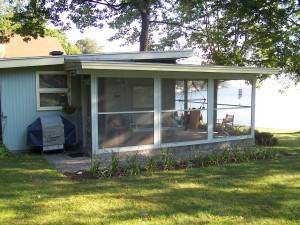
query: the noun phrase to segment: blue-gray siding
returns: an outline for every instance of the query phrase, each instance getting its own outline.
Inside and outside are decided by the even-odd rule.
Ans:
[[[37,117],[48,115],[61,115],[61,111],[37,111],[36,100],[36,71],[47,70],[62,70],[62,67],[58,66],[54,67],[38,67],[24,68],[6,69],[0,71],[1,79],[1,97],[2,119],[3,142],[9,150],[17,150],[28,149],[27,143],[27,126],[33,122]]]

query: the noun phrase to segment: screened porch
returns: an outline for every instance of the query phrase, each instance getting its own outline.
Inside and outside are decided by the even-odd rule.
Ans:
[[[141,149],[173,146],[192,145],[233,138],[245,137],[250,137],[251,133],[252,115],[253,80],[225,80],[217,79],[143,78],[97,77],[97,112],[98,134],[98,148],[103,150],[124,149]],[[231,118],[227,121],[226,116]]]

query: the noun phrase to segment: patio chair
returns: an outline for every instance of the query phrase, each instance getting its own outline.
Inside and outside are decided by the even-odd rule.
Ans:
[[[229,125],[233,127],[234,117],[234,115],[226,114],[226,116],[227,117],[223,118],[222,123],[224,125]]]
[[[225,118],[221,119],[218,119],[218,121],[223,121],[220,123],[218,123],[218,126],[221,132],[222,133],[228,137],[232,135],[229,134],[234,130],[234,115],[226,114]]]

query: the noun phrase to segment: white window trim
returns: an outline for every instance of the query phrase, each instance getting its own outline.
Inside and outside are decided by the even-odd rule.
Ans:
[[[58,106],[42,107],[40,105],[40,94],[43,93],[66,93],[68,97],[68,102],[70,105],[71,98],[70,93],[71,87],[70,76],[64,71],[36,71],[36,98],[37,110],[40,111],[57,110],[61,110],[62,108],[62,106]],[[39,76],[41,75],[66,75],[67,77],[67,88],[39,88]]]

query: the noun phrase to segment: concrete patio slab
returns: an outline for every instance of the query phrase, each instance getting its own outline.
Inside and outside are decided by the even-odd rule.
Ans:
[[[58,170],[62,172],[75,172],[82,171],[90,169],[91,163],[91,158],[87,156],[76,157],[74,158],[68,155],[71,153],[67,152],[69,153],[55,153],[47,154],[47,153],[43,155],[47,161],[51,164]]]

